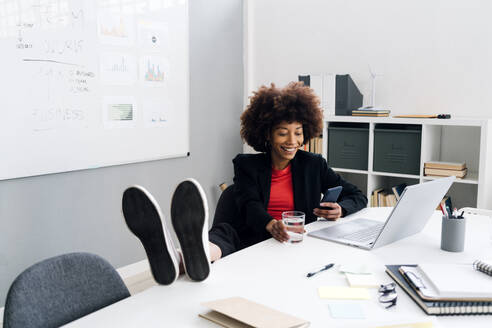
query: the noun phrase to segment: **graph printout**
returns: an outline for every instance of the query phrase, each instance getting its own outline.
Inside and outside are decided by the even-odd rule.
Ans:
[[[130,46],[135,44],[135,23],[132,16],[125,14],[112,12],[108,10],[102,10],[98,16],[98,31],[99,41],[103,44],[122,46]]]
[[[148,86],[162,86],[167,80],[169,78],[170,68],[169,62],[164,57],[160,56],[143,56],[140,60],[140,79]]]
[[[102,53],[101,55],[100,70],[101,80],[104,84],[117,85],[128,85],[136,83],[137,70],[136,65],[136,59],[134,55],[127,54],[123,53]]]

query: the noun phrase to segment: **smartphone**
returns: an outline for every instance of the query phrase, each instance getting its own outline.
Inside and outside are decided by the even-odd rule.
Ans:
[[[322,199],[321,199],[320,203],[327,202],[336,202],[342,190],[342,186],[335,186],[337,187],[330,188],[326,190],[324,194]],[[329,207],[324,207],[320,205],[320,208],[323,209],[332,209]]]

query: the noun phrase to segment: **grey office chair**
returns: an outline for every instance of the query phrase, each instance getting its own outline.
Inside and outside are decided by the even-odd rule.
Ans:
[[[70,253],[47,259],[28,268],[17,277],[11,285],[7,295],[4,311],[4,328],[31,327],[57,327],[70,322],[97,310],[130,296],[129,292],[116,270],[105,260],[97,255],[86,253]]]

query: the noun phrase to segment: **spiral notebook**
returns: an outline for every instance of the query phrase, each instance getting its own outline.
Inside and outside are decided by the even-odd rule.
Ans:
[[[434,300],[483,301],[492,301],[492,278],[474,269],[471,264],[445,264],[423,263],[416,266],[400,266],[399,271],[423,299]]]
[[[476,270],[486,274],[490,276],[492,276],[492,264],[490,264],[491,262],[487,262],[479,260],[475,260],[473,264],[473,268]]]
[[[406,279],[399,270],[401,266],[408,267],[415,267],[418,265],[386,265],[386,272],[412,299],[424,312],[430,315],[459,315],[482,314],[492,314],[492,301],[472,301],[474,302],[457,300],[451,301],[430,301],[422,298]]]

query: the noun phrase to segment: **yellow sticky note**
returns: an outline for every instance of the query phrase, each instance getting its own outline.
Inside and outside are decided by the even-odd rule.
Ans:
[[[341,286],[324,286],[318,288],[319,297],[329,299],[359,299],[363,300],[366,299],[370,299],[369,291],[365,288],[357,288]]]

